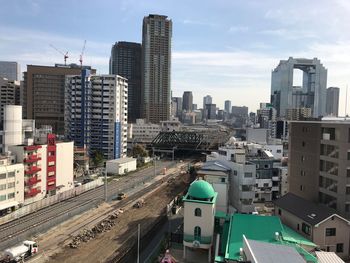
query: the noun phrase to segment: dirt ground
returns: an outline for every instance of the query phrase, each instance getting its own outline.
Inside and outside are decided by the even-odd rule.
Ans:
[[[59,263],[66,262],[104,262],[113,255],[115,256],[117,251],[131,236],[137,232],[137,225],[140,224],[143,229],[153,223],[172,199],[186,188],[189,181],[188,176],[181,175],[182,179],[178,179],[174,182],[170,184],[166,183],[159,189],[157,190],[145,199],[145,205],[141,208],[130,208],[124,211],[124,213],[120,215],[116,221],[116,225],[109,231],[99,235],[94,239],[82,244],[79,248],[73,249],[66,246],[58,253],[49,257],[49,262],[55,262]]]

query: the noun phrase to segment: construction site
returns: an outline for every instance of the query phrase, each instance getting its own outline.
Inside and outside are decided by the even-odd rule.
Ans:
[[[130,258],[136,259],[138,235],[138,227],[140,224],[140,250],[142,251],[150,241],[159,227],[167,222],[167,205],[173,200],[180,197],[187,188],[191,181],[189,173],[181,173],[175,176],[165,176],[155,184],[149,185],[145,185],[144,189],[130,196],[124,196],[121,200],[110,203],[104,203],[98,207],[79,216],[77,216],[44,234],[40,235],[36,238],[42,252],[38,255],[28,262],[129,262]]]

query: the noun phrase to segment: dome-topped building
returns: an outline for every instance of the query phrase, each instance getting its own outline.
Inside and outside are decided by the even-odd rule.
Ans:
[[[211,201],[214,196],[215,196],[215,192],[211,184],[203,180],[196,180],[191,184],[189,188],[187,197],[192,200],[207,201]]]

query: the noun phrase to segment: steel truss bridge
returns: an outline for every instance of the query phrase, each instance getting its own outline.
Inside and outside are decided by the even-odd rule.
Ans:
[[[218,146],[222,145],[227,142],[230,137],[230,131],[210,130],[212,131],[181,131],[165,132],[161,132],[152,140],[151,146],[153,149],[164,150],[170,150],[174,151],[178,150],[187,151],[208,151],[217,150]]]

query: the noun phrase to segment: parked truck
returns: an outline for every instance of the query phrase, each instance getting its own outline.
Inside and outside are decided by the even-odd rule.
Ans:
[[[3,255],[1,259],[0,257],[0,262],[3,263],[18,262],[22,261],[26,258],[30,257],[34,255],[38,252],[38,246],[36,242],[27,240],[20,245],[7,249],[3,252]]]

